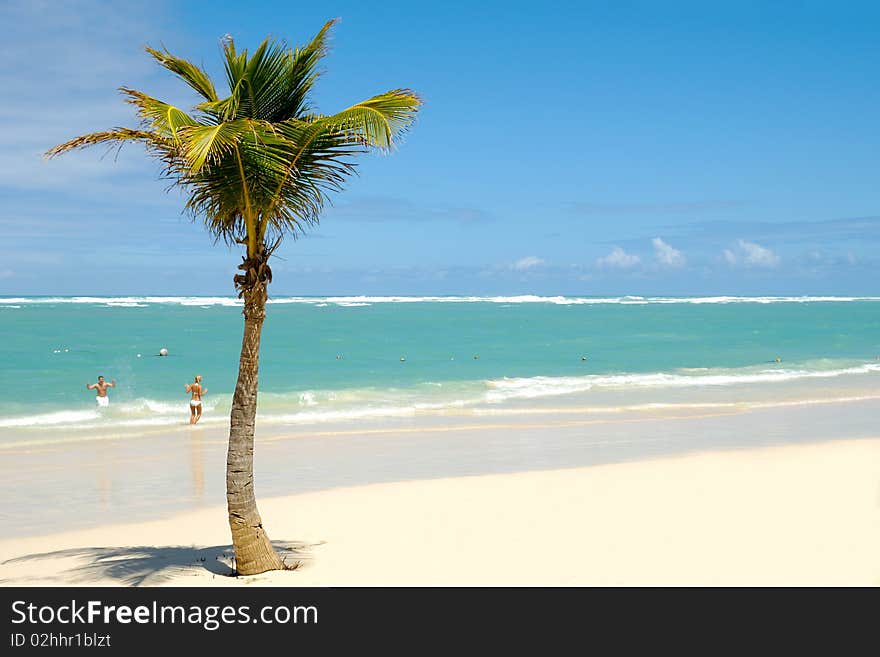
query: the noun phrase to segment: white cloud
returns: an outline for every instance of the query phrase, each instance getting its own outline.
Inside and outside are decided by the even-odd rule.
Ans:
[[[750,242],[740,239],[738,244],[744,255],[744,264],[762,267],[775,267],[780,263],[781,258],[770,250],[756,243]]]
[[[723,250],[723,256],[725,260],[729,265],[734,266],[741,264],[747,267],[754,267],[773,268],[778,266],[781,261],[781,257],[776,254],[771,250],[756,243],[740,239],[737,241],[737,252],[727,249]]]
[[[515,262],[512,266],[514,270],[521,271],[528,270],[543,265],[546,261],[536,256],[527,256]]]
[[[597,265],[601,267],[622,268],[630,268],[635,266],[640,263],[641,259],[638,255],[629,254],[619,247],[616,247],[606,256],[597,259]]]
[[[681,251],[674,248],[660,238],[658,237],[652,239],[652,244],[654,248],[657,261],[662,265],[670,267],[682,267],[685,263],[685,259]]]

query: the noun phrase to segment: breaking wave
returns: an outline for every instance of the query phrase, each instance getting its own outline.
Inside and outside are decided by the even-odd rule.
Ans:
[[[747,385],[777,385],[787,382],[870,376],[880,374],[880,362],[847,363],[817,361],[784,368],[772,368],[764,365],[741,368],[705,368],[681,369],[668,372],[606,374],[555,377],[545,376],[445,382],[427,382],[404,388],[358,388],[338,390],[301,390],[284,393],[260,393],[259,423],[279,425],[305,425],[370,419],[411,417],[420,414],[504,412],[504,402],[520,403],[524,400],[557,397],[587,392],[646,391],[651,395],[628,400],[618,397],[609,405],[608,396],[585,396],[577,403],[596,412],[660,408],[672,401],[678,407],[681,401],[662,392],[686,388],[718,388]],[[147,428],[188,424],[189,412],[186,402],[142,398],[128,401],[113,399],[109,408],[70,409],[26,415],[0,417],[0,431],[5,430],[6,437],[0,440],[0,449],[20,444],[21,433],[53,432],[52,442],[74,439],[111,430],[123,435]],[[202,424],[216,426],[228,424],[231,395],[212,395],[205,403]],[[803,403],[823,397],[813,387]],[[698,399],[684,402],[684,406],[700,406]],[[758,401],[766,401],[766,395],[758,394]],[[865,387],[861,378],[858,387]]]
[[[634,305],[667,304],[732,304],[831,303],[880,301],[880,297],[862,296],[765,296],[751,297],[729,296],[685,297],[653,297],[631,296],[594,297],[559,296],[516,295],[512,296],[338,296],[308,297],[298,296],[269,298],[268,304],[301,304],[322,307],[328,306],[355,307],[387,303],[484,303],[507,304],[540,303],[559,305],[584,305],[607,304]],[[241,306],[242,300],[232,297],[143,296],[109,297],[87,296],[68,297],[12,297],[0,298],[4,306],[9,308],[33,304],[95,304],[117,307],[137,308],[157,304],[206,307],[217,306]]]

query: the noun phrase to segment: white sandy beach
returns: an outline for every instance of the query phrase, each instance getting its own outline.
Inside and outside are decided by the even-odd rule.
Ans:
[[[260,500],[264,524],[297,570],[237,578],[228,576],[231,551],[224,507],[219,506],[152,521],[0,541],[0,579],[3,585],[346,586],[377,585],[761,585],[880,586],[880,438],[701,453],[628,463],[520,473],[451,478],[358,486]]]

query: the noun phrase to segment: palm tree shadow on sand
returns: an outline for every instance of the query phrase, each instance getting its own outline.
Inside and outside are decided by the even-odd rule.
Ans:
[[[0,580],[0,584],[7,586],[26,585],[33,580],[46,581],[46,576],[33,577],[25,576],[21,577],[9,576],[9,572],[18,564],[37,561],[73,560],[73,566],[59,571],[53,579],[65,584],[87,585],[95,583],[108,584],[114,583],[125,586],[142,586],[159,585],[181,575],[199,575],[208,572],[214,577],[235,577],[232,545],[221,545],[201,548],[182,546],[141,546],[76,548],[21,556],[1,562],[8,575]],[[279,553],[287,569],[292,570],[299,568],[312,557],[308,550],[315,545],[283,541],[272,541],[273,546]]]

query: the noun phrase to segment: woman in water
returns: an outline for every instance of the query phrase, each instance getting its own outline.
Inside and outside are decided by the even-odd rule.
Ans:
[[[202,413],[202,395],[207,393],[207,388],[204,388],[201,383],[202,378],[200,374],[194,377],[194,382],[185,386],[186,393],[191,394],[190,407],[191,414],[190,423],[192,425],[196,424],[200,418]]]

